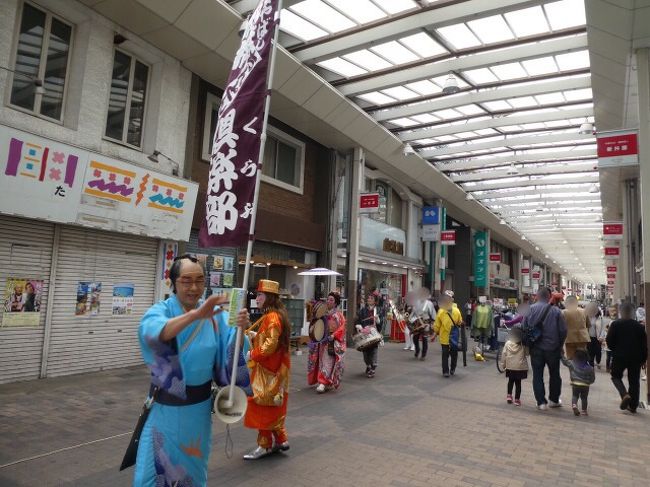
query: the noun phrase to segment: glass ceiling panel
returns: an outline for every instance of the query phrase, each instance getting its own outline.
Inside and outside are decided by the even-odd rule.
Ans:
[[[572,101],[584,99],[593,99],[593,93],[591,88],[587,88],[585,89],[581,89],[565,91],[564,95],[567,101]]]
[[[552,29],[556,30],[579,26],[586,24],[586,18],[584,4],[584,0],[561,0],[563,1],[553,2],[545,5],[544,8]]]
[[[303,41],[309,41],[321,37],[326,36],[328,32],[315,26],[315,25],[299,16],[287,9],[283,9],[281,16],[281,28],[291,35]]]
[[[420,114],[422,115],[418,115],[411,117],[412,119],[417,121],[420,123],[432,123],[440,120],[439,118],[434,116],[430,114]]]
[[[376,4],[389,14],[395,14],[404,11],[416,8],[419,6],[414,0],[373,0]]]
[[[519,62],[514,62],[516,63],[511,63],[502,65],[492,66],[490,69],[496,76],[502,80],[508,80],[527,77],[528,73],[524,70],[522,66]]]
[[[515,37],[504,19],[500,14],[471,21],[467,23],[472,32],[485,44],[500,42],[515,39]]]
[[[360,67],[341,58],[333,58],[328,60],[322,61],[317,63],[317,65],[324,68],[334,72],[342,76],[347,78],[367,73],[367,70]]]
[[[356,24],[333,8],[319,0],[305,0],[290,7],[294,12],[304,17],[309,19],[319,27],[332,33],[355,27]]]
[[[391,67],[391,63],[371,52],[366,50],[359,51],[344,55],[343,58],[352,62],[360,66],[369,71],[374,71]]]
[[[402,127],[406,127],[413,126],[418,124],[419,123],[409,118],[401,118],[397,119],[393,119],[388,122]]]
[[[549,57],[545,57],[522,61],[524,67],[530,76],[535,76],[553,73],[557,73],[559,71],[556,62],[552,56],[547,56]]]
[[[564,103],[566,101],[562,93],[548,93],[546,94],[536,95],[535,97],[538,102],[543,105],[560,103]]]
[[[395,99],[384,94],[379,92],[370,92],[358,96],[358,97],[375,105],[380,105],[385,104],[392,103],[396,101]]]
[[[500,80],[495,76],[493,72],[486,68],[480,68],[478,69],[464,71],[464,76],[468,77],[473,83],[478,84],[485,84],[495,82]]]
[[[386,17],[386,13],[369,0],[356,0],[352,1],[348,0],[328,0],[330,4],[360,24],[366,23]]]
[[[447,53],[449,52],[427,34],[422,32],[410,36],[399,39],[400,42],[422,57],[430,57]]]
[[[405,87],[417,92],[422,95],[428,95],[441,92],[441,88],[437,85],[428,80],[423,80],[415,82],[406,84]]]
[[[404,87],[400,86],[389,88],[382,90],[383,93],[391,97],[395,98],[399,100],[406,100],[412,98],[418,97],[418,94]]]
[[[458,118],[462,116],[458,111],[451,109],[444,109],[446,110],[441,110],[432,112],[434,116],[439,117],[439,118],[448,120],[449,119],[454,119]]]
[[[483,104],[488,110],[493,111],[511,110],[513,106],[509,105],[506,101],[500,100],[496,100],[498,101],[492,101],[483,103]]]
[[[589,55],[587,50],[586,50],[576,52],[558,55],[555,58],[561,70],[573,70],[583,68],[588,68],[590,65],[589,59]]]
[[[485,109],[484,111],[480,106],[473,104],[469,104],[471,105],[465,105],[457,107],[454,109],[468,116],[481,114],[485,113]]]
[[[391,41],[386,43],[380,44],[371,48],[372,51],[387,59],[392,63],[397,65],[417,60],[419,57],[414,53],[396,41]]]
[[[537,100],[532,96],[527,96],[523,97],[511,98],[506,100],[512,107],[517,108],[523,108],[535,106],[539,106]]]
[[[475,36],[465,24],[457,24],[436,29],[436,32],[451,44],[455,49],[464,49],[479,46],[483,43]]]
[[[549,26],[546,20],[542,7],[538,6],[528,8],[506,13],[505,17],[517,36],[522,37],[549,32]]]

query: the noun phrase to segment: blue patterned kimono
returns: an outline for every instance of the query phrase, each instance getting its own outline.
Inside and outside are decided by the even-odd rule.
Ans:
[[[181,398],[186,398],[186,385],[197,386],[213,379],[221,386],[229,384],[237,329],[227,326],[228,313],[222,312],[214,317],[217,330],[210,319],[196,321],[184,329],[176,338],[176,346],[171,342],[159,342],[159,336],[167,321],[184,313],[181,305],[175,295],[152,306],[142,318],[138,332],[142,355],[151,372],[151,382],[167,392]],[[139,487],[192,487],[205,486],[207,482],[207,467],[211,444],[211,399],[188,406],[171,406],[154,403],[143,430],[139,444],[133,485]],[[248,347],[245,339],[244,346],[238,362],[237,386],[249,387],[249,376],[244,357]],[[200,330],[188,347],[183,351],[184,344],[198,325]]]

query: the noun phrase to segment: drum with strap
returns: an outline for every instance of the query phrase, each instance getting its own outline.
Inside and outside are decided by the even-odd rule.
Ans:
[[[309,336],[312,341],[316,342],[320,342],[324,340],[326,336],[326,324],[324,318],[320,318],[318,319],[313,319],[309,326]]]
[[[352,336],[352,338],[355,348],[359,351],[378,345],[382,340],[382,336],[376,328],[368,326],[366,327],[360,332]]]

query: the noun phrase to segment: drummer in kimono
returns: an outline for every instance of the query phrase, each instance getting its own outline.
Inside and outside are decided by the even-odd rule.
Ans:
[[[381,333],[381,322],[376,307],[377,297],[374,293],[368,295],[366,302],[366,306],[361,309],[357,317],[355,326],[357,331],[361,332],[367,327],[374,328]],[[377,365],[379,343],[362,349],[365,365],[366,363],[366,376],[369,378],[374,378]]]
[[[205,274],[202,266],[191,255],[182,255],[175,260],[170,270],[170,277],[173,294],[170,298],[153,305],[142,318],[138,331],[142,355],[151,372],[150,397],[154,396],[154,401],[139,440],[133,485],[138,487],[183,486],[207,486],[207,467],[211,446],[211,386],[214,379],[218,385],[227,385],[232,369],[236,329],[227,325],[228,312],[221,312],[220,305],[229,301],[225,295],[213,295],[204,301]],[[248,386],[250,381],[242,352],[238,361],[238,374],[237,385]],[[238,313],[237,324],[243,328],[248,322],[248,313],[243,310]]]
[[[249,330],[249,337],[252,341],[252,349],[247,355],[247,361],[250,371],[253,396],[248,398],[248,405],[244,421],[246,427],[258,430],[257,447],[243,457],[247,460],[255,460],[275,452],[289,450],[288,436],[285,427],[285,421],[287,409],[290,362],[289,342],[291,333],[290,324],[286,309],[279,297],[279,283],[271,280],[259,280],[256,301],[258,308],[263,311],[262,317],[251,328],[259,326],[257,332]]]
[[[339,309],[341,298],[338,292],[330,292],[327,299],[326,331],[327,341],[310,343],[310,351],[308,361],[308,385],[318,384],[315,390],[319,393],[323,393],[332,388],[338,389],[344,369],[344,358],[346,347],[346,321],[344,315]]]

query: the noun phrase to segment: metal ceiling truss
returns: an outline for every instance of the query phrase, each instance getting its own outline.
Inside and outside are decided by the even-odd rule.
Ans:
[[[591,176],[598,175],[598,171],[593,169],[593,165],[589,164],[588,166],[583,165],[575,167],[575,165],[561,166],[551,168],[545,167],[520,170],[516,173],[510,172],[510,168],[506,169],[502,169],[486,172],[466,172],[459,174],[450,174],[449,176],[456,184],[463,184],[469,182],[480,182],[497,181],[503,179],[515,178],[533,176],[552,176],[560,174],[572,174],[583,173]]]
[[[475,150],[494,149],[504,147],[520,146],[525,145],[530,146],[539,144],[549,146],[555,143],[573,141],[590,142],[595,144],[595,139],[592,134],[586,135],[575,133],[550,133],[543,135],[532,135],[511,137],[509,134],[504,134],[504,139],[463,145],[456,145],[452,147],[440,147],[436,149],[421,150],[419,153],[423,158],[431,158],[453,154],[459,152],[465,152],[469,150]],[[495,137],[499,134],[494,134],[487,137]],[[525,149],[515,149],[519,151]]]
[[[553,39],[535,44],[526,44],[504,49],[496,50],[491,49],[477,54],[460,58],[455,58],[435,63],[429,62],[425,64],[408,68],[400,66],[398,70],[385,74],[374,74],[367,79],[356,81],[350,81],[337,87],[345,96],[350,96],[397,86],[416,81],[446,75],[452,71],[459,72],[510,63],[514,60],[519,61],[538,58],[561,53],[567,53],[585,50],[587,46],[586,28],[583,34]]]
[[[435,159],[430,161],[440,170],[446,172],[453,172],[487,168],[491,168],[513,164],[540,163],[569,163],[579,160],[595,160],[597,154],[595,149],[589,147],[585,148],[580,147],[574,150],[563,150],[551,152],[527,154],[512,154],[507,156],[477,159],[483,155],[465,156],[459,156],[455,158],[437,160]]]
[[[532,123],[565,120],[573,118],[582,118],[593,116],[593,107],[587,108],[575,108],[555,111],[548,113],[530,113],[523,115],[512,115],[494,119],[490,118],[485,120],[469,122],[465,124],[457,124],[444,127],[436,127],[410,132],[400,133],[399,138],[404,142],[427,138],[434,138],[446,135],[451,135],[463,131],[474,131],[489,128],[495,128]]]
[[[495,184],[473,183],[468,189],[472,191],[518,188],[533,186],[543,186],[548,187],[556,185],[591,183],[598,181],[599,176],[598,172],[595,172],[573,177],[567,177],[557,180],[531,179],[522,181]],[[465,185],[461,187],[465,190]]]
[[[581,89],[591,88],[591,81],[589,77],[579,77],[581,78],[553,79],[543,83],[529,84],[529,79],[525,79],[526,83],[522,86],[521,82],[510,86],[486,89],[481,87],[478,91],[468,91],[460,95],[452,96],[444,95],[426,102],[414,103],[410,100],[405,103],[409,104],[397,107],[372,111],[370,115],[378,121],[384,121],[416,115],[472,104],[477,104],[514,98]],[[554,76],[565,78],[564,73],[558,73]]]

